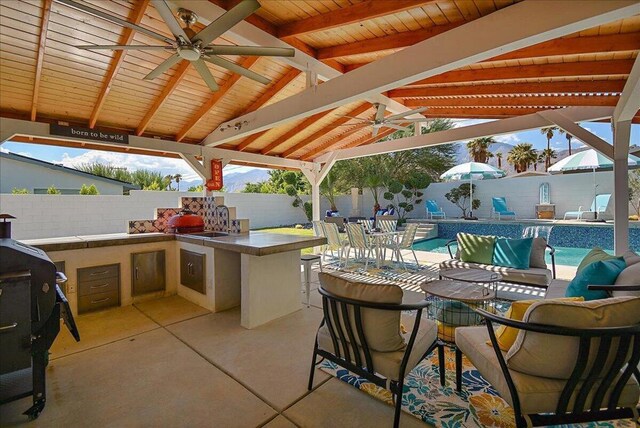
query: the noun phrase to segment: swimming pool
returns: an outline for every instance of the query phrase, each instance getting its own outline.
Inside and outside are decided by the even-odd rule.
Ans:
[[[564,247],[554,247],[556,251],[555,253],[556,265],[574,266],[578,266],[580,262],[590,250],[586,248]],[[443,254],[449,254],[445,245],[449,240],[444,238],[435,238],[414,243],[413,248],[416,250],[433,252]],[[549,254],[546,255],[547,263],[551,263]],[[609,254],[613,252],[608,250]]]

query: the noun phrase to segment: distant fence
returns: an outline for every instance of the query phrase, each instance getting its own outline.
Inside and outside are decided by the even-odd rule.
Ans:
[[[110,195],[89,196],[73,195],[22,195],[0,194],[0,212],[9,213],[17,217],[12,228],[16,239],[26,239],[78,235],[114,233],[125,232],[128,220],[153,218],[156,207],[177,207],[181,196],[194,196],[198,193],[185,192],[132,191],[130,196]],[[556,217],[561,218],[565,211],[575,210],[580,206],[589,207],[593,199],[593,179],[591,173],[476,181],[475,197],[481,201],[481,208],[473,212],[478,216],[488,218],[491,211],[491,196],[506,196],[509,207],[513,209],[521,219],[535,217],[535,206],[539,200],[539,186],[546,181],[550,186],[551,203],[556,204]],[[249,218],[252,229],[302,223],[306,223],[306,218],[301,209],[292,207],[292,198],[286,195],[270,194],[220,193],[215,195],[224,196],[226,205],[236,208],[237,218]],[[365,188],[356,198],[355,208],[351,194],[336,197],[336,206],[343,216],[372,216],[373,194]],[[449,218],[460,217],[461,211],[443,196],[452,188],[458,186],[461,182],[433,183],[425,191],[424,199],[434,199],[444,210]],[[597,193],[613,193],[613,172],[600,172],[596,174]],[[417,206],[407,217],[426,218],[424,203]],[[322,197],[321,208],[322,217],[330,204]],[[380,204],[384,206],[389,202],[380,197]]]

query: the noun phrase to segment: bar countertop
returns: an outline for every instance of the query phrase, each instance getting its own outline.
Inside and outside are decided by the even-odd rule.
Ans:
[[[249,234],[209,237],[193,235],[178,235],[159,233],[129,234],[123,233],[96,235],[88,235],[26,240],[20,241],[25,244],[37,247],[46,252],[72,250],[113,246],[128,245],[177,240],[183,242],[248,254],[256,256],[261,256],[296,250],[326,244],[325,238],[258,232],[250,232]]]

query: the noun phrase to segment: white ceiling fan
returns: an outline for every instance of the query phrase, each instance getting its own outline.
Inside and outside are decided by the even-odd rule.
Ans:
[[[158,46],[138,45],[90,45],[76,46],[81,49],[96,50],[121,50],[125,49],[142,50],[162,50],[174,53],[143,78],[149,81],[159,76],[184,59],[190,61],[211,90],[216,92],[219,88],[205,61],[264,84],[270,84],[270,79],[221,57],[218,55],[269,56],[294,57],[295,51],[291,48],[248,46],[216,45],[211,43],[235,25],[254,13],[260,6],[257,0],[244,0],[197,33],[189,27],[199,19],[194,12],[183,9],[177,10],[177,15],[184,24],[184,29],[180,24],[164,0],[150,0],[167,25],[175,39],[169,38],[153,31],[72,0],[55,0],[62,4],[134,30],[166,43]]]
[[[377,110],[373,119],[366,119],[350,116],[344,116],[361,122],[357,125],[366,126],[372,126],[372,137],[376,136],[381,128],[391,128],[404,131],[410,131],[410,128],[401,126],[401,124],[412,122],[426,122],[427,120],[423,118],[419,118],[411,119],[406,117],[428,110],[426,107],[418,108],[401,113],[385,117],[386,105],[377,102],[374,106]],[[346,126],[354,126],[352,125],[343,125]]]

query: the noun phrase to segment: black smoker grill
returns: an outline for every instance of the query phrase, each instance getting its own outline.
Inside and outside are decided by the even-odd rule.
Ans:
[[[33,406],[23,413],[31,419],[37,418],[44,407],[46,401],[45,370],[48,363],[49,349],[60,330],[60,318],[62,318],[76,340],[79,341],[79,334],[65,296],[57,284],[67,281],[62,273],[56,272],[56,267],[44,251],[21,243],[0,234],[0,405],[29,396],[33,396]]]

